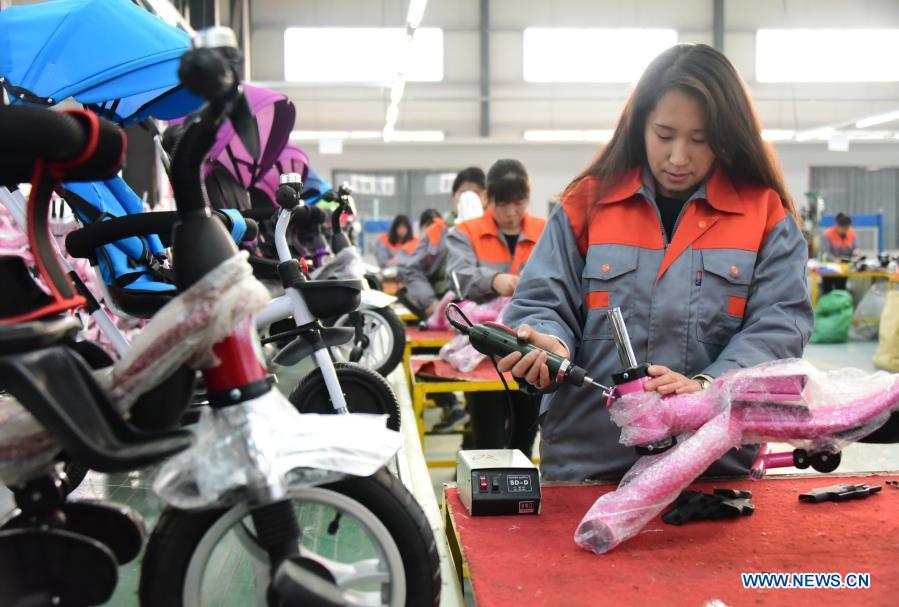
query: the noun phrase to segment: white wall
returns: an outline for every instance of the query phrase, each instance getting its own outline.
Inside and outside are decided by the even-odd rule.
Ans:
[[[437,144],[345,144],[343,153],[339,155],[320,155],[314,146],[307,148],[312,166],[323,175],[329,177],[333,169],[440,169],[457,170],[470,165],[479,165],[486,171],[493,162],[500,158],[516,158],[522,161],[530,174],[532,186],[531,213],[545,215],[548,202],[591,160],[597,149],[594,145],[499,143],[472,142],[445,142]],[[781,145],[776,148],[783,170],[788,189],[798,205],[804,204],[804,194],[809,188],[809,167],[814,166],[863,166],[876,167],[899,166],[899,141],[895,144],[853,144],[849,152],[828,152],[824,144],[801,144]]]

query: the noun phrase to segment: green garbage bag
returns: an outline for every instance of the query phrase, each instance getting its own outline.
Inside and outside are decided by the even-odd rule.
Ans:
[[[853,315],[853,303],[852,296],[848,291],[836,289],[820,297],[815,308],[815,324],[813,333],[811,337],[811,343],[842,343],[847,342]]]

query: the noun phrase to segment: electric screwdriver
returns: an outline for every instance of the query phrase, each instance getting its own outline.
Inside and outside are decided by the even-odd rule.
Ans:
[[[472,347],[483,354],[490,356],[504,357],[514,352],[519,352],[524,356],[533,351],[538,350],[546,353],[550,378],[557,383],[568,383],[578,387],[586,383],[607,392],[611,390],[587,376],[585,370],[573,364],[567,359],[522,340],[518,338],[516,331],[503,325],[492,322],[486,322],[468,326],[449,320],[455,328],[468,336]]]

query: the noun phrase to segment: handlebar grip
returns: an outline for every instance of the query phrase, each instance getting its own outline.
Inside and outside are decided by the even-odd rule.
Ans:
[[[205,99],[212,100],[223,98],[236,88],[235,75],[222,49],[214,48],[197,48],[187,52],[182,56],[178,73],[179,79],[190,92]]]
[[[65,239],[65,248],[70,255],[77,258],[92,258],[96,248],[130,237],[169,233],[179,217],[175,211],[144,213],[111,218],[87,225],[68,234]]]
[[[259,233],[259,225],[255,220],[245,217],[244,216],[244,220],[246,225],[246,230],[241,241],[246,242],[250,242],[254,240],[258,237]]]
[[[96,248],[130,237],[159,234],[164,244],[170,242],[170,234],[179,217],[176,211],[150,212],[111,218],[87,225],[68,234],[65,240],[66,251],[75,258],[93,258]],[[251,241],[257,237],[259,231],[257,222],[245,218],[246,230],[242,238],[243,241]],[[214,213],[226,226],[230,231],[230,219],[224,214]]]
[[[35,162],[40,158],[49,162],[64,180],[75,181],[111,178],[119,169],[124,159],[125,141],[124,132],[116,125],[84,110],[73,110],[62,112],[27,106],[0,107],[0,184],[14,184],[31,181]]]

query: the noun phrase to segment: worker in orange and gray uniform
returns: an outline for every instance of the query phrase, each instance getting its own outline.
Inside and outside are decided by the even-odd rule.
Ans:
[[[400,260],[397,266],[400,280],[405,285],[405,296],[426,318],[432,314],[444,294],[451,288],[446,275],[446,265],[447,253],[445,236],[455,220],[459,198],[466,192],[473,192],[483,199],[486,185],[484,171],[477,167],[468,167],[456,175],[452,187],[452,196],[453,208],[446,221],[438,216],[421,235],[419,243],[410,255]]]
[[[521,273],[546,224],[546,220],[529,214],[530,184],[526,169],[518,160],[502,159],[493,164],[487,175],[487,212],[481,217],[458,224],[448,235],[449,260],[447,270],[459,287],[463,298],[479,303],[501,296],[511,296],[515,291]],[[484,449],[508,447],[519,449],[530,458],[536,434],[540,394],[517,392],[511,394],[511,412],[503,392],[474,392],[467,394],[468,408],[471,418],[474,449]]]
[[[852,220],[850,216],[840,212],[836,214],[835,225],[825,230],[822,235],[821,240],[821,251],[826,254],[835,259],[850,259],[856,252],[856,235],[852,225]]]
[[[851,259],[857,251],[856,244],[856,235],[852,225],[851,216],[838,211],[835,220],[835,225],[825,230],[821,237],[820,249],[823,256],[832,260],[839,259]],[[821,289],[823,295],[837,289],[845,290],[847,286],[847,276],[829,276],[822,274]]]
[[[463,198],[474,196],[478,201],[469,212],[475,216],[482,213],[486,179],[483,170],[477,167],[468,167],[457,174],[452,185],[452,198],[453,208],[446,220],[437,215],[421,233],[419,242],[410,255],[399,258],[397,264],[398,276],[404,286],[398,294],[400,300],[423,320],[429,317],[437,307],[441,298],[452,288],[446,273],[447,255],[446,234],[461,211],[460,206]],[[469,422],[469,415],[453,393],[442,393],[431,396],[442,410],[442,419],[433,427],[432,432],[439,433],[462,431]],[[467,433],[463,440],[466,444],[469,437]],[[423,212],[422,221],[427,216]]]
[[[807,248],[773,152],[765,142],[750,99],[735,68],[723,54],[705,45],[679,44],[663,52],[646,69],[626,105],[614,135],[591,165],[570,183],[532,255],[503,319],[522,339],[571,360],[604,385],[622,368],[605,314],[610,307],[622,308],[637,362],[652,362],[644,389],[664,395],[695,393],[728,371],[780,359],[801,357],[812,329],[813,317],[805,276]],[[533,352],[523,358],[516,352],[502,359],[497,366],[547,393],[541,407],[541,474],[546,480],[619,479],[639,458],[634,448],[619,444],[620,428],[613,423],[603,397],[595,390],[551,382],[543,353]],[[730,451],[710,469],[716,474],[746,474],[758,450],[746,447]]]
[[[406,215],[401,214],[396,216],[387,232],[381,235],[375,243],[374,251],[379,267],[383,270],[396,264],[401,255],[408,255],[412,253],[420,240],[414,236],[410,220]]]

